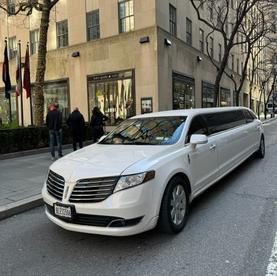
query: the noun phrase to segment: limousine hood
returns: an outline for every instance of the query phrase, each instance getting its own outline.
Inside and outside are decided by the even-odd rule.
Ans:
[[[139,146],[119,145],[108,145],[94,144],[73,153],[67,155],[51,165],[50,169],[64,177],[67,182],[74,182],[80,179],[99,177],[118,176],[123,173],[124,170],[136,163],[144,159],[147,159],[154,155],[159,154],[165,150],[169,146],[145,146],[137,145]]]

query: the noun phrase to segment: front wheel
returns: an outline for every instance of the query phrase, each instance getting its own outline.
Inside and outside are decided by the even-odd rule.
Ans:
[[[256,151],[255,155],[258,159],[259,158],[263,159],[265,155],[265,143],[264,136],[262,136],[260,141],[260,145],[258,151]]]
[[[162,232],[171,233],[177,233],[181,231],[184,227],[186,223],[188,215],[188,199],[187,184],[182,177],[174,177],[168,184],[163,197],[160,211],[159,222],[159,227]]]

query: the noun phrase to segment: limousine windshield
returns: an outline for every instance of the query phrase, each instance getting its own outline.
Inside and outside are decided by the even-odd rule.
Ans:
[[[175,117],[154,117],[144,118],[130,119],[125,121],[118,127],[102,140],[99,144],[108,144],[151,145],[170,145],[176,143],[180,137],[187,117],[173,116]]]

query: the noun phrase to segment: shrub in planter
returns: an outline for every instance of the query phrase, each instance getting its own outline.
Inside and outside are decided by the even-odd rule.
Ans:
[[[0,154],[9,153],[18,151],[36,149],[49,146],[49,130],[45,127],[37,127],[32,126],[24,128],[22,127],[10,129],[0,129]],[[67,125],[63,125],[63,144],[68,144],[72,143],[72,139],[71,132]],[[90,132],[88,124],[86,123],[84,133],[84,140],[90,140]]]

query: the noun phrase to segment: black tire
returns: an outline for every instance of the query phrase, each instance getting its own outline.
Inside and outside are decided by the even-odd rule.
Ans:
[[[170,180],[168,184],[164,193],[161,205],[158,224],[159,231],[171,234],[178,233],[184,228],[187,221],[188,216],[189,202],[188,184],[181,176],[176,176]],[[185,196],[185,201],[181,201],[180,205],[185,205],[185,211],[180,207],[178,207],[184,211],[184,216],[182,220],[180,218],[180,222],[176,224],[172,216],[173,209],[172,204],[173,200],[173,192],[174,194],[179,187],[181,192],[184,192]],[[183,187],[183,191],[182,188],[180,188]]]
[[[255,157],[262,159],[264,158],[265,154],[265,140],[263,135],[261,136],[260,145],[258,151],[255,152]]]

